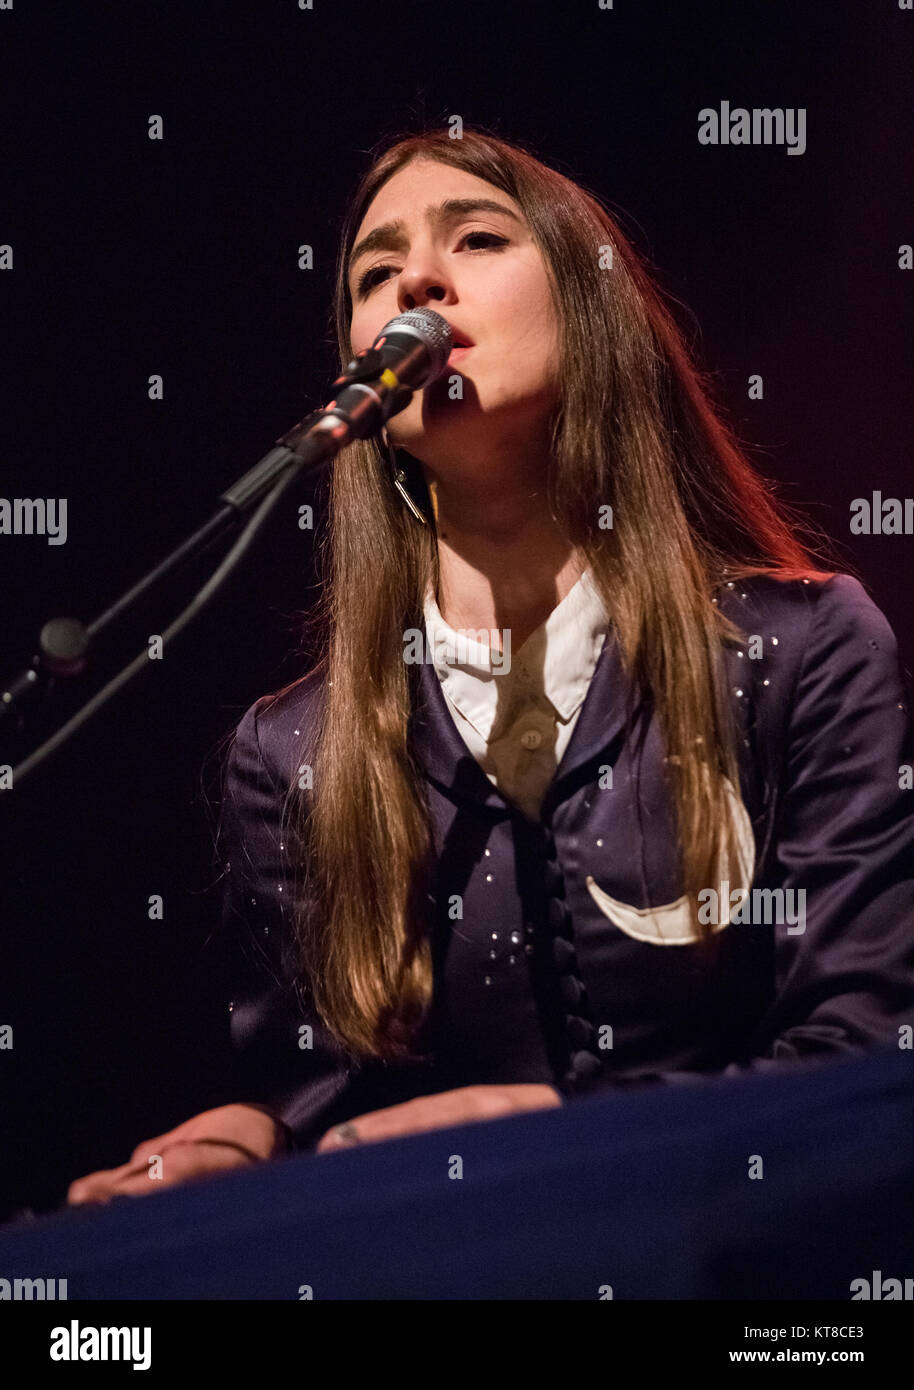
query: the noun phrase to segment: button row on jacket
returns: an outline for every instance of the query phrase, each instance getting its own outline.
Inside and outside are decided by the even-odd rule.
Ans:
[[[602,1062],[596,1052],[596,1028],[591,1018],[586,989],[580,975],[573,939],[572,917],[564,900],[564,878],[557,861],[554,837],[544,824],[530,827],[530,843],[534,854],[542,860],[542,876],[544,892],[547,899],[546,918],[552,940],[552,958],[558,974],[558,993],[563,1009],[564,1034],[568,1053],[568,1065],[562,1077],[561,1088],[570,1093],[585,1090],[603,1072]]]
[[[548,860],[556,860],[556,850],[553,836],[542,823],[528,825],[527,829],[530,848],[534,854]]]

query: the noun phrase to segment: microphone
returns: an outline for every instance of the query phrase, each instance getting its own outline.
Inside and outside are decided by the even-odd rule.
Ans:
[[[315,411],[279,438],[268,453],[220,496],[221,509],[88,627],[75,619],[53,619],[41,630],[40,655],[13,679],[0,685],[0,722],[28,697],[46,688],[41,675],[68,677],[84,671],[93,642],[102,630],[175,566],[210,543],[233,515],[255,512],[210,579],[162,635],[169,644],[217,592],[302,471],[315,471],[355,438],[367,438],[379,432],[386,420],[406,407],[414,393],[442,374],[453,346],[452,328],[444,317],[423,307],[390,319],[370,347],[352,360],[334,383],[335,397],[324,409]],[[145,649],[12,772],[17,784],[45,759],[132,678],[149,665]]]
[[[333,384],[334,397],[326,406],[303,422],[308,439],[333,439],[333,453],[354,438],[367,438],[379,433],[386,421],[408,405],[415,390],[421,389],[440,376],[446,366],[453,344],[452,328],[444,317],[429,309],[419,308],[400,314],[386,324],[370,347],[353,358]],[[297,450],[303,439],[303,426],[299,425],[276,442]]]
[[[337,388],[349,383],[368,384],[376,378],[382,381],[386,372],[392,372],[396,376],[398,385],[411,390],[421,389],[443,372],[453,345],[453,333],[450,325],[444,317],[430,309],[420,308],[399,315],[387,323],[369,349],[365,350],[350,362],[342,374],[333,385]]]

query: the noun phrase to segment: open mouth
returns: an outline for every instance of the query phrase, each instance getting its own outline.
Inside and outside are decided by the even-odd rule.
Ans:
[[[474,346],[473,341],[465,334],[453,325],[451,325],[453,344],[448,360],[450,362],[458,360],[468,351]]]
[[[474,345],[466,336],[454,330],[453,335],[453,345],[447,361],[454,362],[461,360]]]

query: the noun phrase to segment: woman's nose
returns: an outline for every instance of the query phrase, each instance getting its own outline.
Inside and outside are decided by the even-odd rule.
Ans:
[[[398,302],[402,311],[420,307],[431,301],[436,302],[449,301],[454,298],[453,288],[437,259],[425,257],[406,264],[401,271],[398,282]]]

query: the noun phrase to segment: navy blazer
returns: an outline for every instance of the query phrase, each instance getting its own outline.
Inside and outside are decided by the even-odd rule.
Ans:
[[[855,579],[840,574],[826,581],[747,580],[721,587],[719,603],[751,640],[725,657],[739,732],[740,787],[733,792],[746,833],[753,898],[728,924],[723,894],[711,963],[682,930],[674,825],[664,747],[648,698],[635,701],[632,725],[626,727],[627,680],[611,625],[569,744],[534,824],[502,796],[473,758],[455,726],[432,665],[420,668],[409,726],[410,745],[426,781],[436,853],[435,883],[429,908],[435,987],[421,1061],[404,1066],[354,1062],[335,1041],[296,985],[289,921],[294,869],[281,816],[286,790],[298,775],[305,741],[320,717],[325,679],[317,673],[251,706],[238,726],[227,764],[221,828],[225,872],[223,923],[235,962],[230,1024],[236,1066],[234,1098],[269,1104],[280,1113],[299,1147],[309,1148],[336,1122],[410,1097],[474,1083],[548,1082],[568,1096],[610,1085],[689,1081],[708,1074],[765,1071],[899,1041],[914,1020],[914,793],[909,788],[914,751],[894,636],[886,620]],[[725,866],[733,889],[741,886],[739,866]]]

